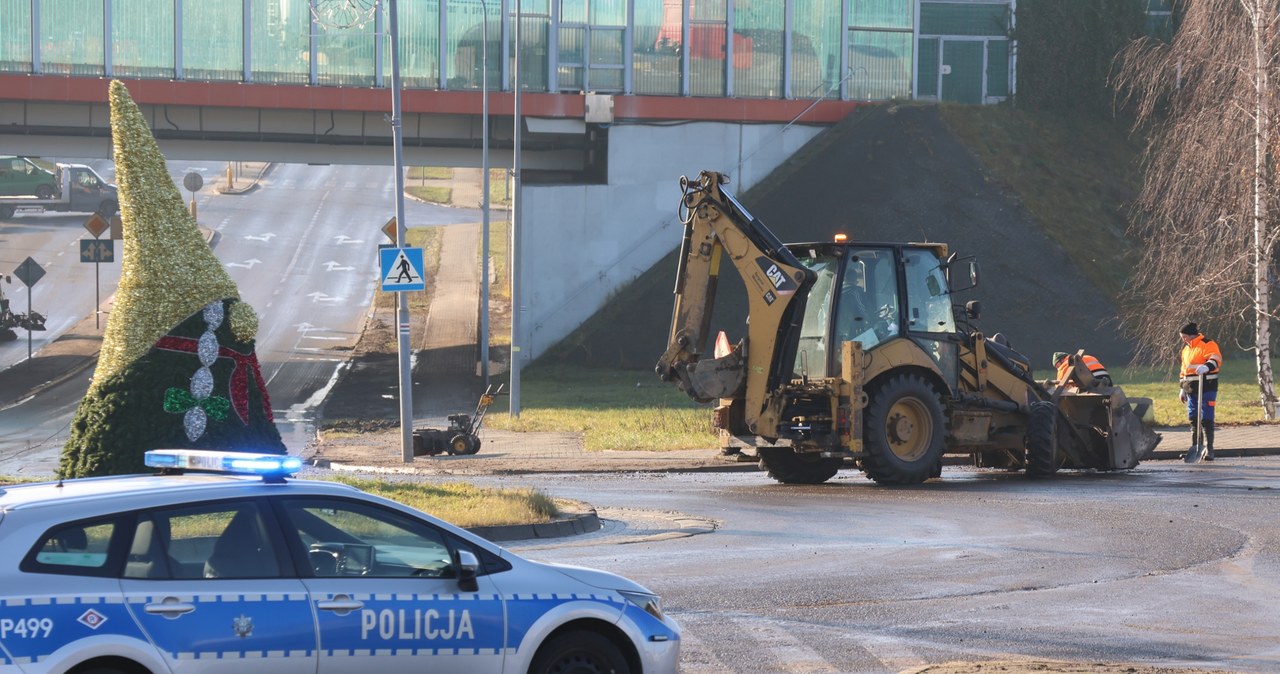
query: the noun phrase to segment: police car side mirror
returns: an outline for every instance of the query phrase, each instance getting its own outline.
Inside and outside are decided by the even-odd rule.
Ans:
[[[479,562],[475,554],[468,550],[456,550],[453,556],[453,561],[460,590],[467,592],[473,592],[478,590],[477,578],[479,567]]]

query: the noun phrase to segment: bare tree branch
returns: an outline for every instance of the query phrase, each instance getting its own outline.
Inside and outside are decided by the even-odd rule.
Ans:
[[[1170,362],[1180,346],[1175,334],[1179,324],[1193,320],[1221,339],[1230,339],[1255,353],[1260,397],[1268,419],[1276,417],[1276,399],[1271,369],[1271,324],[1276,317],[1271,288],[1275,286],[1280,223],[1269,207],[1278,197],[1274,164],[1280,144],[1275,92],[1268,82],[1280,81],[1280,0],[1176,0],[1176,10],[1181,19],[1171,44],[1142,38],[1121,52],[1113,80],[1120,101],[1135,113],[1135,129],[1145,130],[1151,140],[1143,157],[1146,181],[1132,212],[1130,233],[1145,245],[1125,298],[1127,313],[1121,325],[1137,340],[1140,360]]]

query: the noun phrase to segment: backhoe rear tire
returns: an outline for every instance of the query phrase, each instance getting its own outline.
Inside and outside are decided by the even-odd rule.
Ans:
[[[840,457],[821,457],[815,454],[798,453],[788,447],[762,447],[757,450],[762,464],[772,479],[784,484],[820,484],[831,478],[837,473],[843,462]]]
[[[870,402],[864,416],[864,446],[867,456],[862,459],[862,470],[873,480],[880,484],[893,485],[918,484],[939,474],[946,430],[943,409],[938,393],[923,378],[910,374],[902,374],[891,378],[870,395]]]
[[[1031,404],[1027,425],[1027,431],[1025,440],[1026,456],[1026,477],[1033,479],[1051,477],[1057,470],[1059,465],[1056,438],[1057,406],[1051,401],[1036,401]]]

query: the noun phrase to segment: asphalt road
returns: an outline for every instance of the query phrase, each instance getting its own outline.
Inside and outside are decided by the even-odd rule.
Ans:
[[[394,184],[386,167],[320,167],[275,164],[250,192],[226,196],[212,189],[225,165],[219,162],[170,162],[169,169],[177,184],[191,170],[205,175],[205,188],[195,195],[199,223],[214,232],[213,251],[236,282],[242,296],[261,316],[257,351],[278,424],[287,446],[295,453],[314,439],[314,412],[359,335],[378,282],[377,249],[385,238],[380,229],[394,211]],[[77,252],[86,215],[23,215],[0,224],[1,267],[16,266],[30,254],[48,273],[32,290],[35,309],[50,316],[49,330],[38,334],[37,350],[94,310],[92,266],[78,263]],[[11,474],[52,474],[76,407],[89,385],[88,371],[31,399],[0,411],[0,472]],[[446,207],[407,201],[406,220],[413,227],[480,221],[481,211]],[[18,341],[0,345],[0,369],[27,358],[25,330]],[[118,281],[119,265],[102,265],[101,299],[109,297]],[[110,180],[109,167],[98,168]],[[23,311],[25,299],[14,306]],[[18,284],[6,286],[7,295]]]
[[[636,579],[663,595],[666,607],[685,628],[682,672],[895,672],[945,662],[1056,660],[1085,664],[1086,670],[1051,669],[1042,671],[1103,671],[1097,663],[1129,663],[1240,672],[1280,672],[1280,521],[1276,520],[1280,457],[1257,457],[1190,466],[1177,461],[1147,462],[1131,473],[1063,474],[1048,482],[974,468],[946,467],[942,481],[906,488],[882,488],[849,471],[825,485],[806,487],[777,485],[760,473],[654,473],[467,476],[479,485],[536,486],[551,495],[590,502],[607,524],[603,532],[570,539],[507,544],[525,556],[604,568]],[[681,537],[677,520],[714,524],[714,533]]]

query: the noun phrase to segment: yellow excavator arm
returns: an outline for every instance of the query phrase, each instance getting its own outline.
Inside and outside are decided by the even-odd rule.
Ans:
[[[729,179],[718,172],[703,171],[694,181],[682,176],[682,219],[685,226],[676,279],[674,307],[668,345],[655,368],[660,378],[674,383],[699,403],[718,399],[745,398],[745,421],[752,431],[766,437],[775,436],[773,415],[766,413],[768,392],[792,374],[795,346],[787,336],[798,333],[790,325],[801,314],[813,276],[779,240],[722,187]],[[735,267],[747,290],[749,321],[747,337],[719,358],[704,359],[710,320],[722,263],[726,257]]]

